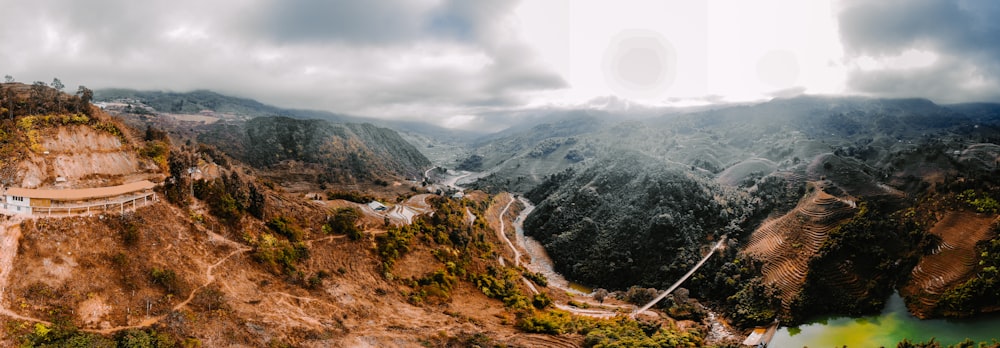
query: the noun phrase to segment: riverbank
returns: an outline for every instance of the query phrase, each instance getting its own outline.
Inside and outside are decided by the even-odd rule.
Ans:
[[[961,342],[967,338],[977,342],[988,342],[994,339],[1000,339],[1000,315],[990,315],[977,318],[959,320],[941,319],[922,320],[909,313],[902,298],[897,294],[893,294],[886,303],[886,307],[879,315],[857,318],[842,317],[820,320],[813,323],[790,328],[786,327],[780,328],[771,342],[772,347],[829,347],[833,346],[862,347],[895,347],[900,340],[907,339],[914,342],[928,341],[933,338],[944,346]]]

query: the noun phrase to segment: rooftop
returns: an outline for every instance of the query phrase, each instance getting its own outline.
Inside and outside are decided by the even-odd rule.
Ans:
[[[65,201],[81,200],[119,196],[125,194],[154,188],[156,185],[146,179],[141,181],[115,186],[96,188],[74,189],[38,189],[16,188],[8,188],[5,194],[9,196],[17,196],[26,197],[34,199],[47,199]]]

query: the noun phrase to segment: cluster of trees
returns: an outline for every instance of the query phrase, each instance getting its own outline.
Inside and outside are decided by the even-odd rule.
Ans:
[[[168,160],[171,146],[171,141],[166,132],[152,127],[148,125],[143,138],[145,145],[138,153],[151,159],[165,172],[169,170]]]
[[[266,267],[272,272],[286,275],[294,282],[307,282],[305,274],[298,269],[297,264],[302,260],[309,258],[309,248],[301,239],[302,233],[297,226],[291,225],[289,220],[283,217],[279,217],[268,222],[268,227],[275,234],[263,233],[256,237],[249,238],[248,243],[253,247],[252,258]]]
[[[193,196],[207,203],[212,214],[230,223],[236,222],[245,212],[259,219],[264,219],[266,204],[264,192],[256,183],[247,180],[234,170],[229,169],[229,175],[223,175],[213,180],[193,180],[193,174],[197,168],[198,160],[203,154],[199,152],[180,150],[168,152],[168,158],[169,176],[164,185],[165,195],[169,202],[183,206],[187,206]]]
[[[1000,342],[994,340],[990,343],[984,342],[977,343],[970,339],[966,339],[961,342],[951,345],[943,345],[932,338],[930,341],[924,342],[913,342],[907,339],[905,339],[897,344],[897,348],[1000,348]]]
[[[273,167],[288,161],[298,162],[304,165],[287,168],[292,174],[305,174],[308,167],[312,180],[320,182],[353,183],[359,180],[373,180],[392,175],[413,176],[421,172],[422,168],[430,166],[430,162],[415,147],[404,140],[395,131],[366,124],[341,124],[315,119],[298,119],[283,117],[259,117],[251,120],[241,127],[225,124],[213,125],[199,136],[199,141],[212,145],[231,155],[257,167]]]
[[[363,213],[358,209],[354,207],[344,207],[338,209],[328,218],[323,230],[329,233],[339,233],[347,235],[352,240],[360,240],[363,236],[363,231],[357,224]]]
[[[993,231],[995,237],[988,241],[980,242],[977,246],[980,256],[980,261],[976,268],[975,275],[965,282],[945,292],[941,297],[938,307],[940,314],[959,317],[964,317],[977,314],[986,309],[1000,307],[1000,299],[997,295],[1000,291],[1000,226],[995,226]]]
[[[42,114],[82,113],[91,116],[90,102],[93,98],[93,91],[84,86],[79,86],[75,95],[63,95],[64,84],[56,77],[49,85],[41,81],[37,81],[30,85],[26,85],[15,83],[12,76],[6,75],[4,84],[0,84],[0,116],[4,116],[10,120],[18,116]]]
[[[522,313],[515,326],[525,332],[552,334],[580,334],[585,335],[583,347],[665,347],[698,347],[703,346],[703,335],[696,330],[691,329],[683,330],[673,326],[664,326],[657,322],[637,321],[622,317],[607,319],[597,319],[584,316],[575,316],[563,311],[552,310],[532,313]]]
[[[21,337],[22,347],[51,347],[74,348],[172,348],[179,347],[188,348],[201,347],[201,342],[195,338],[179,338],[174,335],[163,332],[159,332],[154,329],[132,329],[124,330],[110,337],[106,337],[96,334],[81,331],[66,320],[49,325],[38,323],[33,326],[31,331]]]
[[[602,287],[622,289],[632,285],[666,288],[683,274],[701,258],[701,248],[711,239],[740,229],[731,222],[750,215],[749,209],[739,196],[732,196],[733,202],[716,198],[729,195],[721,188],[705,179],[690,175],[682,168],[666,166],[646,156],[624,152],[617,158],[604,160],[579,173],[569,170],[551,177],[525,196],[540,202],[525,222],[526,231],[545,245],[560,271],[573,279]]]

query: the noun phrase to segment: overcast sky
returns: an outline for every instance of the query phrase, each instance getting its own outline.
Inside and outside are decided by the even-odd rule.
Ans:
[[[369,117],[421,119],[453,128],[494,128],[503,125],[503,115],[533,108],[558,107],[619,107],[627,101],[651,105],[691,105],[725,101],[746,101],[801,93],[930,98],[938,103],[1000,100],[1000,1],[911,0],[845,1],[629,1],[534,0],[526,1],[423,0],[331,1],[310,0],[168,1],[102,0],[0,0],[0,73],[24,82],[60,78],[67,86],[114,87],[181,91],[207,89],[286,107],[318,109]]]

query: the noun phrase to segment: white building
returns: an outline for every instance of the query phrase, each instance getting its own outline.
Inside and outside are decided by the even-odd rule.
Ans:
[[[373,201],[369,203],[368,204],[369,208],[376,211],[386,211],[387,207],[383,204],[377,201]]]
[[[123,212],[127,209],[133,209],[157,200],[153,189],[156,185],[146,180],[127,184],[109,187],[78,189],[41,189],[7,188],[2,195],[2,209],[10,213],[27,215],[84,214],[107,211],[116,212]]]

